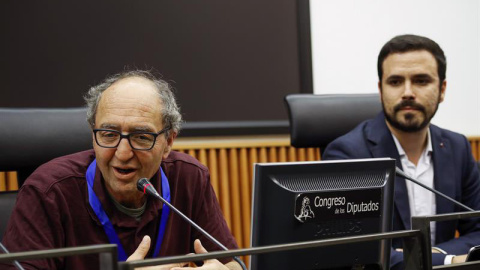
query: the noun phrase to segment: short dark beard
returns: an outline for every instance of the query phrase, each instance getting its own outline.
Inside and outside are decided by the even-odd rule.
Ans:
[[[417,132],[423,129],[428,125],[438,109],[440,99],[440,95],[436,107],[434,111],[430,117],[427,117],[427,113],[425,108],[423,105],[419,104],[412,100],[404,100],[393,108],[393,116],[389,115],[385,109],[383,101],[382,103],[383,111],[386,119],[389,124],[393,127],[401,131],[410,133]],[[410,124],[412,125],[406,125],[401,123],[395,119],[395,115],[404,107],[410,107],[414,109],[419,110],[424,116],[424,120],[418,125]],[[405,115],[406,118],[413,117],[410,113]]]

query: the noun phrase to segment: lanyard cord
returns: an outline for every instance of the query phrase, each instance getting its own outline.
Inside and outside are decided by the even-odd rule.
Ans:
[[[89,202],[93,210],[100,221],[105,232],[110,242],[117,245],[118,249],[118,261],[124,261],[128,258],[115,230],[93,189],[96,167],[96,159],[88,167],[86,175],[88,190]],[[158,257],[165,232],[169,214],[171,209],[165,204],[163,204],[162,212],[159,227],[156,243],[153,255],[153,257]],[[170,192],[168,180],[162,169],[160,169],[162,184],[162,195],[170,204]]]

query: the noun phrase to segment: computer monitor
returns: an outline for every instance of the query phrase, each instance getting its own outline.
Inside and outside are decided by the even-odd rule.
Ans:
[[[351,160],[279,163],[262,163],[254,165],[254,179],[252,213],[252,247],[352,236],[391,231],[395,169],[395,160],[388,158]],[[366,242],[270,253],[251,256],[251,270],[270,269],[282,270],[321,269],[388,269],[391,243],[390,239]]]

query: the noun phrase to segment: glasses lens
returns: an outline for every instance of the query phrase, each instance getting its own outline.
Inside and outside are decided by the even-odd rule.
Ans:
[[[96,134],[97,143],[101,146],[106,147],[115,147],[120,139],[120,135],[118,132],[112,131],[97,131]]]
[[[134,149],[150,149],[153,145],[155,142],[155,136],[151,134],[145,133],[132,133],[130,136],[130,141]]]

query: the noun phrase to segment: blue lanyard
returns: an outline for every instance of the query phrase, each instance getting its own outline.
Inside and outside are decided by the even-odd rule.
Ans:
[[[118,261],[126,261],[127,256],[111,222],[110,221],[101,204],[93,189],[96,167],[96,158],[88,167],[86,175],[88,190],[89,202],[97,217],[98,217],[111,244],[116,244],[118,248]],[[155,247],[153,257],[158,257],[163,239],[170,210],[167,204],[163,204],[161,218]],[[168,180],[162,169],[160,167],[162,187],[162,195],[170,204],[170,192]]]

